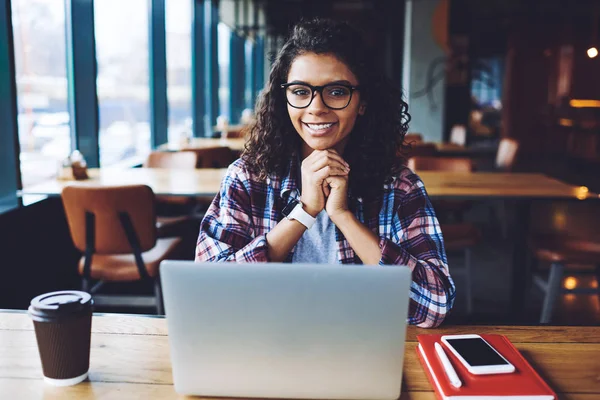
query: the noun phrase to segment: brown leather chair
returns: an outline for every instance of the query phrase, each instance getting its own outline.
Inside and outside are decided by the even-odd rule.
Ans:
[[[168,152],[156,151],[150,153],[143,166],[147,168],[186,169],[195,169],[198,163],[198,155],[193,152],[184,151],[174,152]],[[192,219],[191,212],[183,215],[162,215],[157,217],[158,237],[175,236],[180,236],[187,228]],[[163,196],[156,196],[159,208],[166,208],[187,209],[192,210],[196,202],[195,198],[182,196]]]
[[[534,273],[532,282],[545,293],[540,319],[540,323],[550,323],[554,306],[560,294],[564,293],[600,295],[600,288],[578,288],[570,289],[562,288],[562,279],[566,268],[570,265],[588,264],[597,266],[595,271],[600,281],[600,237],[579,238],[563,233],[533,235],[529,238],[528,245],[534,260],[549,263],[550,269],[548,279],[544,279],[541,273]],[[569,274],[576,274],[579,272],[571,269]]]
[[[61,195],[72,239],[76,248],[84,254],[80,261],[78,270],[82,278],[82,290],[95,294],[105,281],[132,281],[141,280],[154,282],[155,296],[122,296],[94,295],[96,304],[142,306],[156,306],[158,314],[163,314],[162,298],[158,274],[159,262],[176,254],[182,240],[176,237],[157,239],[155,204],[155,197],[150,187],[143,185],[119,186],[68,186],[64,188]],[[100,281],[90,288],[91,279]]]
[[[514,168],[519,147],[519,143],[517,140],[510,138],[502,138],[499,143],[497,152],[496,156],[495,165],[496,169],[507,171],[510,171]]]

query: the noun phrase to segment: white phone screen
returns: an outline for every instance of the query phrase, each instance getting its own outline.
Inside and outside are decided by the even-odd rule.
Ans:
[[[490,345],[480,338],[457,338],[451,339],[449,338],[445,340],[465,359],[465,361],[473,367],[492,365],[505,365],[509,364],[506,360],[501,357]]]

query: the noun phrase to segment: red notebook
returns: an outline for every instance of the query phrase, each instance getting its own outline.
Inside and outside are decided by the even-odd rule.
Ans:
[[[550,400],[557,399],[556,395],[506,337],[502,335],[490,334],[480,335],[515,367],[515,372],[506,374],[480,375],[471,374],[456,357],[441,341],[441,335],[435,334],[417,335],[418,342],[417,353],[438,400],[478,400],[482,399],[489,400],[504,399],[508,398],[512,400]],[[456,388],[450,384],[439,359],[434,349],[434,342],[440,342],[463,384],[460,388]]]

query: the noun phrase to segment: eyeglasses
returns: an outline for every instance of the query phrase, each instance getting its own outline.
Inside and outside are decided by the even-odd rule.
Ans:
[[[321,98],[324,104],[329,108],[335,110],[340,110],[345,108],[350,104],[354,90],[359,90],[359,86],[355,86],[338,83],[334,83],[321,86],[314,86],[304,83],[295,83],[290,83],[281,84],[281,88],[285,90],[286,99],[289,105],[299,109],[306,108],[311,104],[317,92],[321,94]]]

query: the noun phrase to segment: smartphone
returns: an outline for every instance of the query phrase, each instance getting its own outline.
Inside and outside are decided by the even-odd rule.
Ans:
[[[469,334],[465,335],[442,335],[441,340],[444,344],[459,360],[467,369],[470,373],[478,375],[490,374],[511,373],[515,371],[515,367],[499,353],[486,341],[481,336],[474,334]]]

